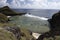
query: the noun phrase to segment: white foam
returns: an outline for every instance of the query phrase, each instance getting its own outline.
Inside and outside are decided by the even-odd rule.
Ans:
[[[27,14],[24,16],[35,18],[43,20],[48,20],[48,18],[41,17],[29,14]]]
[[[7,16],[9,18],[12,16]]]
[[[37,39],[38,39],[38,37],[42,34],[36,33],[32,33],[32,36]]]

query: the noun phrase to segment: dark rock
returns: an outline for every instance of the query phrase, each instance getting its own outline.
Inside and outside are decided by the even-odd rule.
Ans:
[[[50,23],[50,26],[51,30],[58,31],[60,31],[60,11],[58,12],[52,16],[52,18],[49,23]]]
[[[48,38],[47,39],[51,37],[51,38],[55,39],[55,35],[53,33],[55,32],[48,31],[50,32],[46,32],[39,36],[40,37],[36,40],[43,40],[44,38]]]
[[[55,36],[60,36],[60,11],[58,12],[51,17],[53,18],[48,20],[48,21],[50,24],[50,31],[48,32],[46,32],[39,36],[40,37],[36,40],[43,40],[44,38],[48,38],[47,39],[51,37],[52,39],[53,37],[53,40],[57,39],[56,38]]]
[[[3,6],[5,7],[0,8],[0,13],[2,13],[6,15],[6,16],[10,16],[21,15],[25,15],[27,13],[19,13],[15,12],[7,6]]]

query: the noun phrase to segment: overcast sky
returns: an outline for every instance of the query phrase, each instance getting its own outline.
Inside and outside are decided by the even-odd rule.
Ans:
[[[8,6],[12,8],[13,8],[17,9],[18,7],[18,9],[23,8],[31,9],[29,8],[34,9],[60,9],[60,0],[0,0],[0,7],[8,5],[6,6]]]

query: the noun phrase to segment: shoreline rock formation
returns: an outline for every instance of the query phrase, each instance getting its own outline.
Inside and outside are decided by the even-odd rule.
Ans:
[[[10,22],[8,17],[6,16],[14,16],[18,15],[21,16],[27,14],[25,13],[19,13],[15,12],[12,10],[7,6],[6,6],[2,8],[0,8],[0,40],[35,40],[35,38],[30,34],[30,30],[29,32],[28,29],[18,27],[16,24],[8,23]]]
[[[44,38],[46,38],[45,40],[47,40],[48,39],[48,40],[56,40],[56,39],[59,39],[60,40],[60,11],[55,14],[52,16],[52,19],[50,19],[48,20],[50,24],[50,31],[48,32],[43,33],[37,40],[44,40]],[[49,39],[50,38],[50,39]]]
[[[10,8],[7,6],[3,6],[5,7],[0,8],[0,13],[1,13],[7,16],[12,16],[21,15],[19,16],[24,15],[27,13],[18,13],[14,11]]]

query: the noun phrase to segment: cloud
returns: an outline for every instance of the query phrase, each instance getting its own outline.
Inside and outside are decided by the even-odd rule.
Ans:
[[[60,9],[60,1],[59,3],[53,2],[54,3],[50,2],[46,5],[48,5],[48,9]]]
[[[26,8],[31,9],[29,8],[34,9],[60,9],[60,1],[58,0],[8,0],[10,1],[6,0],[1,0],[0,3],[0,7],[8,5],[6,6],[8,6],[12,8],[19,8],[17,9],[22,8]]]
[[[7,5],[6,1],[8,0],[0,0],[0,7],[5,6]]]

